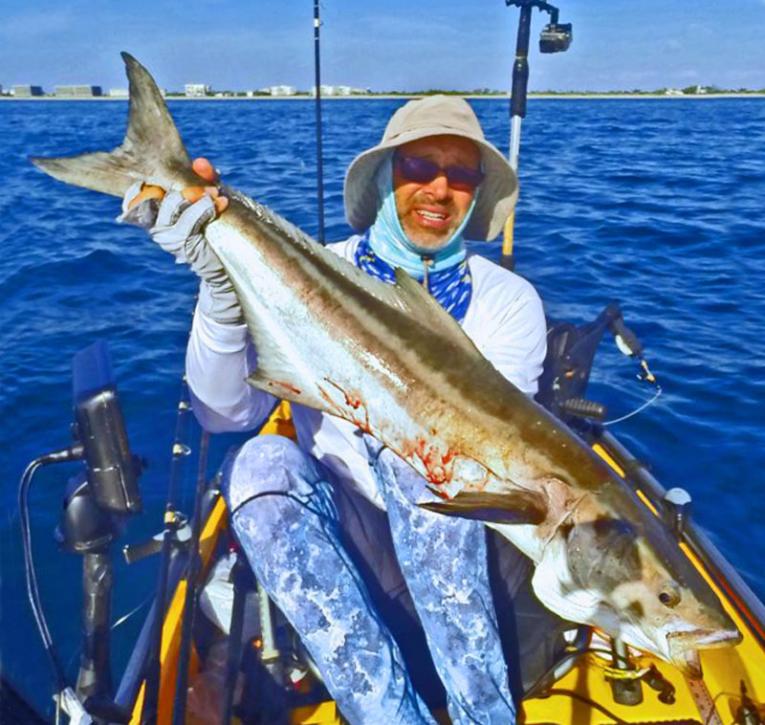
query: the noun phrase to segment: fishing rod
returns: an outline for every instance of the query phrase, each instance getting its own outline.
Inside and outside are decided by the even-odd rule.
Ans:
[[[184,459],[191,453],[191,449],[183,441],[187,439],[188,420],[191,412],[189,389],[184,375],[182,379],[181,388],[177,410],[175,435],[172,447],[172,456],[164,518],[164,527],[161,538],[160,561],[150,649],[145,672],[145,694],[140,721],[142,725],[151,725],[155,723],[160,691],[162,630],[166,605],[170,562],[173,553],[180,543],[179,533],[186,525],[186,520],[175,507]],[[124,552],[128,563],[143,557],[143,553],[131,552],[126,548]],[[153,546],[155,542],[151,541],[148,546]]]
[[[314,0],[314,60],[315,82],[315,115],[316,137],[317,171],[318,232],[318,240],[322,245],[325,241],[324,220],[323,162],[322,139],[321,85],[320,52],[320,29],[321,25],[319,0]]]
[[[540,52],[546,54],[566,51],[572,42],[572,24],[559,24],[559,10],[544,0],[505,0],[505,5],[521,8],[517,35],[515,61],[513,67],[510,109],[510,129],[509,162],[517,175],[521,135],[521,124],[526,115],[527,91],[529,72],[528,57],[531,17],[533,8],[546,12],[550,15],[550,21],[543,29],[540,35],[539,46]],[[508,218],[504,226],[501,266],[511,270],[515,267],[513,249],[515,215],[514,210]]]
[[[173,725],[183,725],[186,721],[186,710],[188,691],[189,662],[192,645],[192,633],[197,610],[198,598],[197,582],[201,566],[199,550],[205,492],[207,485],[206,475],[210,437],[209,432],[203,430],[200,438],[196,485],[187,571],[187,582],[183,612],[182,628],[179,649],[173,719]]]

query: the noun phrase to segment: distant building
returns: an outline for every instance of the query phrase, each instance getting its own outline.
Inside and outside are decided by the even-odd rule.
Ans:
[[[367,89],[356,88],[345,85],[325,85],[323,84],[320,86],[321,96],[348,96],[367,93]],[[316,96],[316,89],[314,85],[311,90],[311,95]]]
[[[267,89],[269,94],[272,96],[292,96],[296,95],[297,91],[294,86],[284,85],[274,85],[276,86],[271,86]]]
[[[672,88],[668,88],[664,90],[664,95],[671,96],[680,96],[684,95],[683,91],[679,89]]]
[[[129,90],[125,88],[111,88],[108,93],[109,97],[118,98],[129,98]]]
[[[211,86],[207,84],[185,84],[184,88],[186,97],[203,97],[211,94]]]
[[[54,91],[56,97],[73,98],[77,98],[98,97],[102,96],[102,87],[95,85],[60,85],[55,87]]]
[[[27,85],[23,84],[21,85],[16,85],[12,86],[11,93],[15,98],[22,98],[44,96],[42,86],[34,85]]]

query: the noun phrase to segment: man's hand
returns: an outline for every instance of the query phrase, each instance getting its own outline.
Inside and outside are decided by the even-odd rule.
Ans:
[[[229,201],[227,197],[221,196],[217,186],[218,174],[207,158],[199,157],[192,162],[192,169],[197,175],[210,184],[209,186],[194,186],[185,188],[180,192],[184,199],[192,203],[196,202],[205,195],[212,197],[217,217],[228,207]],[[166,191],[159,186],[143,185],[139,193],[126,204],[128,210],[145,200],[152,199],[160,201],[164,198]]]
[[[205,238],[205,227],[228,208],[229,199],[221,195],[217,186],[218,174],[206,158],[196,158],[191,166],[199,177],[211,185],[187,187],[180,191],[167,191],[157,186],[137,183],[127,191],[123,200],[123,213],[118,220],[124,223],[131,223],[146,229],[153,240],[165,251],[173,255],[178,263],[188,264],[201,280],[199,303],[200,309],[210,318],[222,324],[239,324],[243,321],[241,309],[225,269]]]

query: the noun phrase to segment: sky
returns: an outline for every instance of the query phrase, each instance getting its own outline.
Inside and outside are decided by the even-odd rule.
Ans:
[[[26,2],[0,0],[0,83],[5,88],[22,83],[40,85],[50,92],[55,84],[95,84],[105,89],[126,87],[119,51],[128,50],[147,66],[165,89],[180,90],[185,83],[208,83],[216,90],[249,90],[282,83],[308,90],[313,84],[313,0],[30,0]],[[543,56],[538,53],[537,37],[548,16],[533,13],[530,90],[645,90],[701,84],[729,88],[765,89],[765,0],[558,0],[561,22],[573,22],[574,41],[568,53]],[[377,0],[322,0],[322,82],[377,90],[478,89],[509,90],[519,9],[506,7],[504,0]]]

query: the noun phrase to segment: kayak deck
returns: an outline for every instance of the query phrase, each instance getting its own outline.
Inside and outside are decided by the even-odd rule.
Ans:
[[[614,680],[632,679],[633,675],[612,669],[607,638],[594,637],[582,650],[563,657],[570,659],[563,673],[543,690],[523,700],[518,720],[529,725],[548,723],[572,723],[576,725],[599,725],[607,723],[698,723],[702,725],[763,722],[765,707],[753,704],[765,702],[765,637],[761,620],[750,610],[732,582],[721,579],[720,572],[712,573],[686,541],[680,541],[679,546],[709,583],[742,633],[743,639],[737,646],[702,652],[703,680],[694,682],[687,679],[673,666],[650,656],[632,657],[633,673],[643,674],[653,666],[660,675],[653,688],[643,679],[640,685],[641,697],[639,704],[628,705],[616,703],[612,686]],[[171,723],[186,583],[182,578],[174,591],[164,619],[161,658],[162,662],[157,724]],[[200,581],[206,576],[227,526],[227,511],[222,497],[218,497],[207,516],[200,540],[202,566]],[[334,702],[327,700],[291,709],[290,722],[296,725],[342,723],[341,716]],[[292,429],[288,404],[283,403],[274,412],[260,434],[291,435]],[[631,485],[617,458],[618,450],[609,449],[603,441],[595,441],[592,448],[625,480],[625,485]],[[140,723],[145,685],[141,687],[133,706],[131,723]],[[654,514],[660,515],[648,494],[636,487],[638,495]],[[195,651],[190,662],[190,682],[202,666]],[[443,713],[438,713],[440,721],[448,722]],[[745,719],[748,704],[751,714]]]

